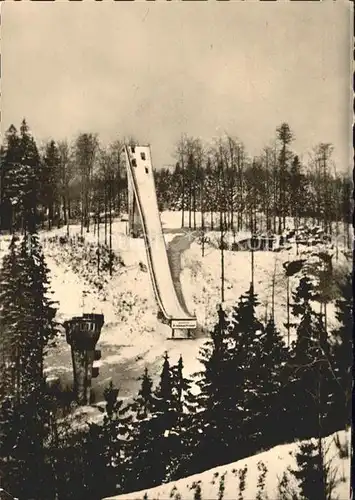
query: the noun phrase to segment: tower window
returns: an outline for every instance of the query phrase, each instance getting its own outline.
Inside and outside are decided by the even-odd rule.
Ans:
[[[148,172],[148,167],[145,167],[145,171],[148,175],[149,170]]]
[[[136,159],[132,159],[132,166],[137,167],[137,164]]]
[[[142,160],[146,160],[146,156],[144,152],[141,152],[141,158]]]
[[[132,154],[135,154],[135,146],[131,146],[131,150]]]

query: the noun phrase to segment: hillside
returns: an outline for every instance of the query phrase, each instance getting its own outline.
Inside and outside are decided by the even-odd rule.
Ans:
[[[155,387],[160,382],[164,353],[168,353],[172,366],[182,354],[184,376],[189,377],[201,369],[200,352],[217,320],[217,308],[221,301],[221,263],[220,236],[217,231],[206,231],[203,250],[200,232],[179,228],[179,214],[166,212],[162,216],[166,243],[174,258],[180,259],[180,286],[187,308],[197,316],[198,328],[195,339],[171,341],[169,327],[160,321],[147,267],[146,253],[142,239],[133,239],[127,236],[125,222],[115,219],[112,227],[113,271],[111,277],[107,265],[108,254],[103,227],[98,235],[96,227],[82,233],[79,225],[70,225],[68,235],[66,227],[39,232],[45,259],[50,271],[52,297],[58,306],[57,321],[61,324],[67,319],[85,312],[96,312],[104,314],[105,322],[98,345],[103,357],[98,361],[99,375],[92,383],[93,405],[84,407],[72,407],[73,412],[66,418],[58,420],[59,425],[70,425],[71,433],[85,432],[87,422],[102,422],[105,417],[103,404],[105,390],[111,381],[120,389],[119,398],[130,404],[141,386],[140,378],[147,367]],[[258,301],[255,314],[264,322],[273,310],[276,324],[283,336],[286,344],[294,339],[294,327],[287,336],[287,285],[290,301],[305,274],[319,288],[320,280],[327,276],[327,322],[330,344],[333,340],[332,329],[337,327],[335,301],[340,295],[338,286],[350,268],[348,250],[340,245],[336,248],[333,242],[306,240],[298,246],[291,237],[284,245],[276,245],[272,251],[232,250],[235,242],[245,242],[251,235],[245,232],[234,234],[226,233],[225,238],[226,247],[223,253],[225,277],[223,309],[229,314],[242,294],[249,288],[252,274],[252,256],[254,265],[254,286]],[[164,500],[168,498],[189,500],[232,499],[237,497],[240,478],[247,465],[245,490],[240,500],[255,498],[262,500],[275,498],[278,482],[288,467],[294,468],[297,443],[276,447],[254,456],[211,469],[212,465],[223,463],[223,456],[203,467],[207,471],[170,483],[164,483],[164,478],[155,482],[138,483],[135,474],[125,491],[132,492],[116,497],[126,500]],[[63,389],[72,385],[73,378],[71,353],[62,326],[55,346],[50,348],[44,360],[44,366],[47,380],[59,380]],[[337,484],[335,499],[346,500],[349,482],[349,459],[335,448],[334,435],[325,442],[330,446],[329,456],[334,456],[334,466],[339,469],[341,479]],[[302,262],[302,267],[286,280],[285,265],[291,261]],[[243,453],[238,450],[230,455],[229,461],[248,455],[263,448],[262,444]],[[318,313],[325,309],[319,296],[310,301],[311,309]],[[265,474],[265,492],[269,497],[257,497],[260,480],[259,476]],[[1,259],[8,250],[10,239],[8,235],[1,238]],[[268,432],[262,407],[260,425],[261,441]],[[142,487],[163,483],[152,489],[134,492],[138,484]],[[192,379],[191,395],[198,390],[197,377]],[[120,490],[116,486],[99,494],[106,496]],[[330,275],[325,274],[325,259],[331,260]],[[281,437],[276,437],[269,446],[283,441]],[[77,458],[79,464],[82,452],[78,443]],[[184,477],[194,469],[187,469],[186,473],[172,477]],[[80,478],[80,488],[86,488],[86,482]],[[291,440],[298,435],[297,431],[286,439]],[[339,433],[341,441],[345,442],[345,433]],[[334,425],[329,432],[340,427]]]
[[[278,485],[282,478],[283,474],[287,472],[289,468],[296,468],[295,454],[297,450],[297,443],[277,446],[267,451],[245,459],[227,465],[214,468],[201,473],[150,489],[107,498],[104,500],[163,500],[170,499],[196,500],[196,488],[198,484],[201,488],[201,500],[235,500],[240,490],[240,482],[239,477],[240,471],[247,470],[245,478],[245,488],[242,499],[263,499],[276,500],[278,496]],[[336,487],[332,495],[332,500],[347,500],[350,496],[350,431],[342,431],[324,439],[324,447],[327,451],[327,458],[330,462],[332,471],[337,471]],[[265,487],[263,497],[258,497],[258,481],[262,467],[261,463],[266,466]],[[337,438],[348,451],[348,456],[343,458],[335,443]],[[294,478],[289,475],[290,480],[289,487],[298,489]],[[221,478],[224,478],[223,485],[225,491],[221,497]]]
[[[80,239],[80,226],[70,226],[69,239],[65,239],[66,228],[40,232],[45,257],[50,270],[53,299],[57,301],[58,311],[57,319],[60,323],[83,312],[96,312],[105,314],[105,322],[99,342],[103,357],[98,363],[100,374],[93,385],[97,401],[102,399],[102,392],[110,379],[121,388],[121,397],[129,397],[138,389],[140,376],[146,366],[155,380],[160,372],[163,354],[166,350],[174,363],[182,353],[185,372],[188,377],[199,369],[198,353],[216,319],[221,290],[220,252],[216,232],[207,232],[208,242],[205,246],[205,254],[203,258],[198,233],[179,228],[180,218],[179,212],[164,212],[162,218],[167,245],[178,235],[184,236],[187,243],[181,255],[181,288],[188,309],[196,314],[199,326],[196,339],[175,342],[170,339],[170,329],[156,318],[158,311],[147,270],[146,254],[143,240],[130,238],[126,234],[126,223],[119,220],[114,221],[112,243],[115,256],[114,272],[112,277],[103,269],[98,276],[96,251],[97,237],[93,228]],[[271,313],[273,280],[275,289],[274,294],[275,321],[287,341],[286,320],[286,281],[283,263],[293,259],[304,259],[314,271],[321,263],[316,253],[325,248],[318,246],[306,246],[298,248],[298,256],[294,243],[277,252],[265,251],[254,252],[255,279],[254,286],[259,298],[258,315],[262,319]],[[228,312],[249,286],[251,277],[251,256],[249,251],[236,252],[227,250],[224,254],[225,276],[225,298],[224,307]],[[70,352],[63,330],[56,347],[48,353],[45,363],[47,374],[61,379],[64,385],[72,381],[72,365]],[[337,260],[333,257],[334,275],[342,275],[350,264],[341,248]],[[332,299],[328,305],[328,325],[331,329],[336,323],[334,315],[334,302]],[[290,295],[295,289],[299,279],[299,274],[290,278]],[[1,242],[0,252],[4,255],[10,238],[4,235]],[[246,232],[235,235],[237,240],[245,238]],[[104,243],[104,231],[100,229],[100,243]],[[325,250],[334,256],[334,249],[329,245]],[[313,307],[318,311],[321,305],[316,302]]]

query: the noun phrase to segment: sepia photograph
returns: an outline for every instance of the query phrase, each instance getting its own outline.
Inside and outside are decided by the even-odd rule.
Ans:
[[[232,1],[228,2],[140,1],[62,1],[50,2],[1,2],[0,272],[0,500],[351,500],[351,442],[353,305],[353,192],[352,99],[353,3],[348,1],[292,2]]]

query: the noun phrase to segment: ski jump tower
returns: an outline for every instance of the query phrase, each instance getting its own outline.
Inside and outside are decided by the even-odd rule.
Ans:
[[[196,318],[189,313],[184,305],[179,301],[174,284],[170,268],[157,201],[150,146],[125,146],[124,150],[126,159],[128,182],[128,221],[130,235],[134,237],[143,236],[146,249],[149,274],[156,299],[162,314],[171,327],[173,338],[191,337],[192,331],[196,329],[197,323]]]

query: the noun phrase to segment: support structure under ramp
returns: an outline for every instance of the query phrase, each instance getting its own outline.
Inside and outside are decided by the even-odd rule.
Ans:
[[[185,332],[185,337],[190,337],[197,326],[196,317],[189,314],[180,302],[177,295],[171,273],[166,246],[161,223],[157,200],[151,156],[150,146],[125,146],[128,181],[129,203],[129,232],[134,236],[141,231],[144,238],[147,255],[148,269],[156,299],[162,314],[172,328],[172,337],[179,332]],[[140,223],[137,214],[139,214]]]

